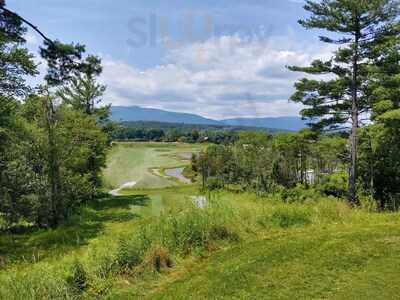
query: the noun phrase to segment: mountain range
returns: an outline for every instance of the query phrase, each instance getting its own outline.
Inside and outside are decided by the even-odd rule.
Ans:
[[[174,112],[151,108],[145,108],[137,106],[112,106],[112,115],[111,117],[113,121],[121,122],[138,121],[153,121],[171,123],[178,123],[204,125],[236,126],[256,127],[295,131],[299,130],[306,127],[306,122],[299,117],[292,116],[286,117],[247,118],[238,118],[219,120],[212,119],[203,117],[199,115],[187,113]]]

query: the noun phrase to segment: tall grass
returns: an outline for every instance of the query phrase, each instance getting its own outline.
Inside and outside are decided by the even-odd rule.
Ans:
[[[48,264],[42,264],[32,269],[4,274],[0,275],[0,299],[15,300],[25,300],[48,299],[76,299],[75,295],[65,279],[65,270],[59,270]]]
[[[0,299],[65,299],[100,298],[108,293],[117,276],[140,275],[147,272],[157,273],[169,269],[189,255],[200,255],[227,245],[261,235],[268,235],[271,230],[289,230],[293,227],[333,224],[346,222],[351,220],[353,212],[346,204],[333,198],[313,199],[304,200],[300,203],[284,203],[277,199],[259,198],[241,202],[240,195],[234,200],[224,197],[211,197],[205,206],[200,207],[188,200],[177,208],[164,212],[158,217],[150,217],[142,220],[141,225],[137,226],[118,240],[113,239],[113,245],[105,243],[92,246],[84,257],[72,258],[62,263],[53,265],[42,262],[35,264],[33,268],[7,273],[0,274]]]
[[[158,264],[160,259],[164,261],[164,266],[172,266],[173,257],[184,257],[196,251],[207,250],[216,246],[219,241],[228,241],[226,242],[238,241],[239,237],[233,225],[235,215],[232,210],[228,205],[215,201],[209,201],[205,207],[201,208],[190,202],[185,206],[176,211],[171,211],[162,215],[158,218],[149,223],[142,225],[137,233],[129,239],[125,239],[120,241],[118,252],[118,262],[122,268],[131,268],[155,259],[151,254],[160,257],[155,262],[154,269],[159,270]]]

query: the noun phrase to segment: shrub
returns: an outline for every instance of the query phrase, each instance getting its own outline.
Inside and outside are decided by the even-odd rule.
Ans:
[[[117,259],[118,265],[124,269],[129,269],[133,267],[137,266],[142,263],[144,254],[146,250],[146,248],[140,238],[134,238],[132,239],[122,239],[119,241],[117,253]],[[143,231],[140,232],[143,234]]]
[[[89,277],[95,277],[101,279],[105,279],[113,275],[118,272],[118,268],[116,256],[116,250],[108,248],[102,247],[93,247],[89,254],[88,272],[91,276]]]
[[[322,178],[320,184],[319,182],[318,187],[319,191],[327,195],[330,195],[336,197],[342,198],[346,196],[347,195],[348,185],[348,175],[345,173],[336,173],[329,175]]]
[[[73,262],[71,274],[67,279],[68,284],[72,287],[73,290],[79,293],[83,292],[87,289],[88,285],[87,280],[87,274],[82,264],[77,260]]]
[[[221,179],[215,176],[210,176],[212,177],[208,177],[206,181],[206,185],[207,189],[211,191],[215,190],[220,189],[223,187],[223,183],[222,183]]]
[[[281,196],[284,202],[289,203],[304,203],[305,201],[316,200],[317,200],[322,196],[321,193],[316,190],[312,188],[307,188],[304,186],[300,184],[297,185],[297,186],[291,189],[288,188],[281,191]]]

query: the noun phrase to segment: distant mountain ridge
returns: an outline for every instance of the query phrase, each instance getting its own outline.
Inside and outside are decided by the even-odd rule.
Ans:
[[[276,117],[254,118],[238,118],[222,120],[220,122],[227,125],[234,126],[263,127],[261,128],[272,128],[297,131],[306,127],[306,122],[299,117],[291,116],[286,117]]]
[[[297,131],[306,127],[306,122],[299,117],[291,116],[287,117],[259,118],[239,118],[220,120],[209,119],[195,114],[174,112],[159,109],[147,108],[136,106],[131,106],[127,107],[121,106],[112,106],[112,115],[111,117],[113,121],[123,121],[127,122],[132,121],[154,121],[170,123],[178,123],[204,125],[237,126],[267,128],[271,128],[283,130]]]

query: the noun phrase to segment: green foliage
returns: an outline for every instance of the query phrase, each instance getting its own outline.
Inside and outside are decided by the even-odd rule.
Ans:
[[[345,173],[334,173],[336,174],[329,175],[322,177],[322,178],[318,185],[318,189],[323,193],[327,195],[331,195],[340,198],[345,198],[347,194],[348,188],[348,175]]]
[[[337,78],[328,80],[303,79],[296,84],[296,92],[291,99],[296,102],[300,102],[308,107],[302,111],[303,116],[309,118],[318,117],[319,121],[314,127],[323,128],[329,126],[334,128],[339,124],[346,123],[352,116],[352,108],[360,111],[368,105],[369,95],[362,86],[369,83],[366,71],[373,62],[372,53],[376,55],[382,54],[385,50],[380,47],[385,43],[386,39],[395,38],[397,34],[395,23],[399,12],[398,1],[386,0],[364,1],[355,0],[345,1],[331,0],[327,1],[307,1],[304,8],[312,14],[308,19],[299,21],[306,29],[321,29],[340,35],[333,38],[325,36],[320,37],[322,42],[341,45],[340,49],[333,53],[333,58],[327,61],[316,60],[308,67],[290,67],[294,71],[299,71],[311,74],[333,74]],[[355,98],[355,91],[358,95]]]
[[[329,194],[340,196],[344,195],[343,187],[345,183],[340,179],[346,164],[346,140],[338,135],[317,136],[308,129],[298,133],[290,133],[271,136],[260,133],[241,133],[238,140],[234,145],[227,145],[211,146],[192,161],[192,166],[203,178],[204,187],[213,190],[235,185],[241,189],[264,194],[279,192],[279,186],[289,188],[282,193],[284,200],[291,197],[298,201],[302,201],[295,195],[288,195],[295,192],[297,184],[304,186],[306,191],[308,187],[327,185],[319,189]],[[341,183],[337,188],[333,186],[328,187],[330,180],[332,184]],[[310,190],[308,195],[316,195],[316,191]]]
[[[149,246],[150,246],[148,242],[146,242],[146,238],[147,237],[143,236],[143,230],[142,233],[139,237],[134,239],[130,238],[126,239],[126,238],[120,240],[117,253],[117,260],[119,265],[123,270],[132,268],[140,265],[143,261],[146,250],[148,250]]]
[[[36,94],[26,95],[29,90],[25,83],[26,77],[36,75],[36,67],[33,61],[33,56],[24,48],[26,29],[23,25],[23,19],[16,14],[2,9],[0,13],[0,58],[1,62],[0,75],[0,197],[0,215],[7,227],[17,226],[22,223],[43,227],[55,227],[66,221],[83,202],[94,198],[101,188],[100,171],[104,167],[108,140],[103,122],[108,110],[104,108],[94,108],[105,88],[96,84],[95,77],[101,73],[101,61],[94,56],[82,57],[86,47],[78,44],[67,44],[46,40],[45,45],[41,50],[42,57],[47,60],[48,66],[47,83],[52,89],[44,84]],[[84,111],[74,103],[67,101],[67,90],[62,88],[71,85],[74,78],[87,78],[89,83],[82,94],[90,103],[92,111]]]
[[[378,201],[380,209],[397,209],[398,205],[395,200],[398,196],[400,192],[399,178],[400,162],[398,153],[400,152],[399,127],[395,122],[391,121],[387,123],[371,125],[360,132],[360,163],[359,168],[361,176],[362,189],[370,194],[374,198]],[[383,115],[390,114],[389,111]]]
[[[312,188],[306,188],[304,185],[298,184],[293,188],[286,188],[282,190],[280,196],[281,196],[283,201],[287,203],[303,203],[308,200],[315,200],[321,197],[323,195],[316,190]]]
[[[81,61],[83,53],[85,52],[85,45],[70,43],[72,44],[65,44],[59,41],[44,41],[44,47],[40,48],[40,53],[43,59],[47,60],[48,68],[48,73],[45,77],[45,79],[50,86],[57,86],[61,85],[65,82],[70,81],[73,77],[74,73],[79,72],[83,68],[85,64]]]
[[[306,19],[298,22],[307,29],[321,29],[333,34],[332,37],[320,36],[322,42],[341,46],[333,54],[332,58],[328,61],[316,60],[307,67],[289,67],[293,71],[302,72],[315,75],[331,75],[329,79],[321,80],[304,78],[295,84],[296,92],[292,95],[291,100],[307,106],[301,112],[302,116],[313,121],[312,127],[319,130],[330,129],[336,129],[351,122],[349,178],[349,196],[353,204],[357,202],[357,197],[358,167],[358,129],[362,123],[359,116],[376,103],[385,100],[392,99],[387,97],[394,92],[392,80],[380,86],[384,79],[393,79],[392,74],[398,65],[398,38],[399,34],[398,17],[400,10],[399,0],[376,0],[372,1],[360,0],[337,1],[339,0],[314,1],[308,0],[303,8],[312,14]],[[388,61],[394,64],[389,73],[385,73]],[[382,108],[378,104],[376,114]]]
[[[37,74],[36,66],[33,60],[33,57],[24,46],[25,42],[24,35],[26,34],[27,30],[19,19],[14,15],[2,10],[0,12],[0,59],[1,63],[0,70],[0,97],[10,97],[27,95],[25,94],[30,90],[26,84],[26,76],[32,76]]]
[[[200,142],[206,142],[218,144],[229,144],[234,142],[238,137],[238,131],[245,130],[255,130],[257,129],[242,127],[244,128],[228,127],[230,126],[225,127],[213,125],[202,125],[180,124],[158,122],[142,121],[138,121],[136,122],[123,122],[117,125],[112,134],[113,139],[118,140],[150,141],[179,142],[195,143]],[[266,130],[260,129],[258,131],[264,131]]]
[[[68,284],[72,287],[72,289],[79,293],[83,292],[87,289],[88,285],[87,280],[88,280],[86,270],[85,270],[83,265],[77,259],[73,264],[71,270],[71,274],[67,279]]]

